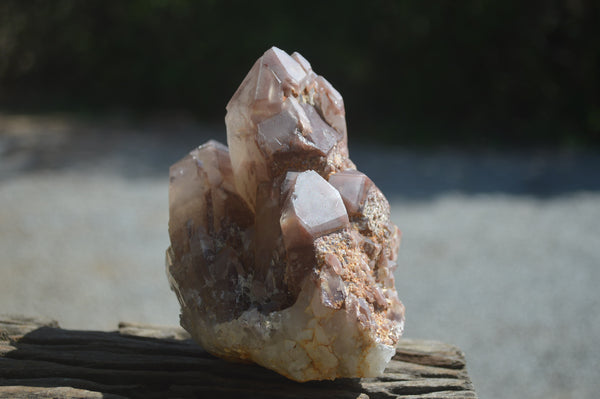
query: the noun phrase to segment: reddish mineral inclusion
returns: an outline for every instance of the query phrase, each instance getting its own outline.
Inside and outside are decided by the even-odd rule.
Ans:
[[[290,55],[273,46],[258,59],[228,104],[226,118],[228,147],[213,140],[199,147],[170,168],[169,211],[169,232],[172,246],[167,250],[167,275],[181,305],[181,324],[204,348],[215,355],[231,360],[255,362],[297,381],[376,376],[383,372],[403,331],[404,309],[394,286],[394,272],[400,232],[391,222],[389,204],[379,189],[348,158],[345,112],[342,97],[324,78],[315,74],[307,60],[297,53]]]

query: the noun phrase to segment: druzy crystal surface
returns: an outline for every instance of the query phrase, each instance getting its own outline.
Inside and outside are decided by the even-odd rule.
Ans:
[[[391,222],[389,204],[381,192],[366,175],[358,171],[348,156],[344,105],[341,95],[322,77],[315,74],[307,60],[297,53],[290,55],[274,46],[258,59],[228,104],[226,118],[228,147],[215,141],[203,144],[171,167],[169,197],[171,247],[167,251],[167,275],[181,305],[181,323],[197,342],[214,355],[230,360],[254,362],[297,381],[378,376],[395,352],[395,346],[403,331],[404,309],[393,283],[400,232]]]

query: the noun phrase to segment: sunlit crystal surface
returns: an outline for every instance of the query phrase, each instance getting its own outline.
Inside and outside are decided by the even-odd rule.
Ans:
[[[181,305],[181,323],[206,350],[225,359],[255,362],[297,381],[376,376],[383,371],[403,330],[404,308],[395,291],[394,274],[400,232],[391,222],[388,202],[368,177],[358,171],[348,157],[345,115],[342,97],[325,79],[314,72],[309,62],[298,53],[288,54],[273,46],[257,60],[228,104],[226,118],[228,147],[214,141],[202,145],[171,167],[169,197],[171,247],[167,250],[167,275]]]
[[[342,229],[349,224],[348,216],[339,192],[318,174],[313,171],[307,171],[298,174],[289,188],[282,209],[282,215],[280,221],[285,243],[288,248],[310,245],[317,238],[328,233]]]
[[[372,181],[364,174],[355,170],[346,170],[338,173],[334,174],[329,177],[329,183],[335,187],[339,192],[349,213],[354,214],[358,213],[365,203],[369,189],[373,186]]]

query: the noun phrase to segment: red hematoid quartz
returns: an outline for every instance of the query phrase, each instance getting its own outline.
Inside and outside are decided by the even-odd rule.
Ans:
[[[342,98],[326,79],[315,74],[307,60],[297,53],[290,55],[274,46],[258,59],[228,104],[226,118],[228,147],[210,140],[170,168],[170,247],[167,252],[167,272],[171,286],[181,305],[181,325],[209,352],[226,359],[255,362],[296,381],[375,376],[381,373],[395,352],[395,345],[403,332],[404,308],[397,295],[393,275],[400,236],[399,230],[390,220],[389,204],[381,192],[366,175],[358,171],[348,157],[345,111]]]

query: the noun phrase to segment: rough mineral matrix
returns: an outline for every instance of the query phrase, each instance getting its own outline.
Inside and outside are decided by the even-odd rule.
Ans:
[[[254,362],[296,381],[331,379],[342,377],[374,377],[381,373],[395,352],[395,346],[403,331],[404,308],[397,295],[393,274],[400,237],[399,229],[390,221],[390,209],[386,198],[367,176],[358,171],[348,156],[345,112],[342,98],[329,82],[314,72],[307,60],[297,53],[290,55],[274,46],[258,59],[228,104],[226,118],[228,147],[215,141],[206,142],[170,168],[169,206],[171,247],[167,251],[167,275],[181,305],[181,324],[211,354],[230,360]]]

